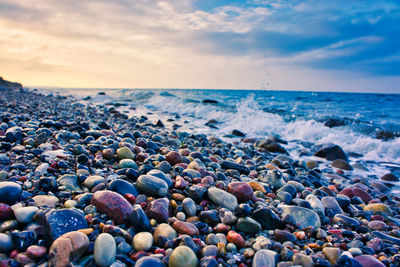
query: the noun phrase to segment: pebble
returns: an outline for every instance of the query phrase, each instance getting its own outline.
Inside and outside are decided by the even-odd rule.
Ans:
[[[274,251],[265,249],[261,249],[256,252],[253,259],[252,266],[253,267],[276,266],[279,260],[279,254]]]
[[[88,224],[83,214],[75,210],[71,209],[60,209],[58,210],[52,210],[47,213],[44,217],[43,225],[45,226],[46,232],[52,240],[54,240],[66,233],[80,229],[84,229],[88,228]]]
[[[170,202],[168,198],[161,198],[159,199],[153,200],[150,204],[147,209],[147,214],[150,219],[154,219],[158,221],[159,222],[167,222],[169,218],[170,218],[172,214],[172,210],[170,204]]]
[[[194,216],[196,214],[197,208],[195,202],[190,198],[185,198],[182,202],[182,207],[187,216]]]
[[[116,153],[118,158],[121,160],[125,159],[129,159],[133,160],[135,157],[134,153],[127,147],[122,147],[118,149],[117,149]]]
[[[39,210],[40,209],[34,206],[29,206],[31,207],[26,207],[16,208],[18,209],[14,210],[14,214],[18,222],[21,223],[25,224],[30,223],[33,219],[33,217]]]
[[[55,196],[49,195],[37,195],[32,198],[34,201],[35,206],[40,207],[42,207],[55,208],[58,203],[59,203],[59,199]]]
[[[13,247],[13,243],[12,239],[10,235],[4,233],[0,233],[0,253],[7,253],[11,251]]]
[[[387,205],[380,203],[373,203],[366,205],[364,208],[365,211],[381,212],[385,212],[387,215],[392,216],[393,212],[392,211]]]
[[[116,253],[117,249],[115,240],[114,240],[113,236],[107,233],[102,233],[96,238],[94,246],[94,259],[97,265],[104,267],[109,266],[115,261],[116,257]]]
[[[150,175],[140,175],[137,181],[137,185],[138,189],[147,194],[151,196],[158,197],[163,197],[167,195],[168,191],[168,187],[167,183],[163,180],[157,177]]]
[[[339,248],[331,247],[327,247],[323,248],[322,252],[327,258],[332,265],[335,265],[340,255],[340,250]]]
[[[248,234],[255,234],[261,231],[261,226],[258,222],[253,219],[249,217],[245,217],[247,218],[239,218],[236,223],[236,226],[237,230]]]
[[[22,186],[15,182],[3,181],[4,182],[0,182],[0,203],[5,203],[11,205],[18,201],[20,197],[22,192]]]
[[[143,256],[145,257],[142,257],[135,263],[135,267],[165,267],[165,265],[162,261],[161,259],[155,257],[147,256]]]
[[[370,255],[359,255],[361,256],[356,256],[355,259],[364,267],[384,267],[385,265],[377,259]]]
[[[73,231],[65,234],[57,238],[52,244],[49,250],[49,266],[68,266],[72,260],[72,263],[76,261],[85,253],[89,246],[89,241],[88,237],[84,234],[77,231]]]
[[[180,234],[185,234],[191,236],[195,236],[199,235],[199,231],[197,227],[193,224],[189,222],[175,221],[172,225],[173,229],[174,229]]]
[[[127,195],[125,194],[130,194],[136,197],[137,195],[138,197],[138,193],[134,185],[131,183],[125,180],[119,179],[115,179],[109,183],[109,189],[123,196]]]
[[[177,237],[177,232],[169,225],[165,223],[161,223],[155,228],[153,236],[154,240],[154,241],[157,245],[161,238],[171,239],[171,240]]]
[[[177,246],[179,247],[175,248],[169,258],[169,267],[196,267],[198,264],[198,260],[196,255],[195,254],[189,247],[185,246]]]
[[[147,232],[142,232],[138,233],[134,236],[132,244],[135,250],[140,251],[146,251],[150,249],[153,244],[153,237],[151,233]]]
[[[309,209],[301,207],[295,206],[283,205],[278,206],[284,211],[284,213],[291,215],[294,221],[294,224],[298,226],[301,230],[302,229],[309,227],[320,228],[321,224],[319,216],[313,211]]]
[[[129,216],[132,211],[132,205],[123,197],[119,194],[115,192],[106,190],[102,190],[94,193],[93,197],[90,202],[95,206],[99,212],[107,214],[111,218],[116,221],[116,224],[127,223]]]
[[[237,199],[235,196],[227,192],[215,187],[212,187],[208,189],[208,196],[210,200],[214,203],[218,205],[226,208],[232,211],[235,209],[238,204]]]
[[[47,251],[46,247],[42,246],[33,245],[31,246],[30,246],[26,249],[26,253],[29,258],[33,258],[33,259],[37,258],[41,258],[45,256],[47,252]]]

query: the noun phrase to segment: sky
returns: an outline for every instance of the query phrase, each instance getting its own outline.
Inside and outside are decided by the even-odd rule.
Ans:
[[[400,1],[308,0],[301,1],[265,0],[246,0],[238,1],[216,0],[175,0],[167,1],[145,0],[34,0],[0,0],[0,75],[9,80],[22,82],[25,86],[38,86],[108,88],[207,88],[230,89],[298,90],[400,93]]]

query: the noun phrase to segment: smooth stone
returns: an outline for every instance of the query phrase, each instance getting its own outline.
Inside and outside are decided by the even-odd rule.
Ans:
[[[185,234],[191,236],[197,236],[199,235],[199,231],[197,227],[193,224],[189,222],[177,221],[175,221],[172,225],[173,228],[180,234]]]
[[[214,210],[201,211],[199,215],[199,217],[201,221],[206,223],[212,226],[213,226],[221,222],[221,220],[217,210],[213,209]]]
[[[359,255],[361,256],[356,256],[355,259],[364,267],[385,267],[385,265],[384,264],[374,257],[370,255]]]
[[[107,233],[102,233],[96,238],[94,246],[94,259],[97,265],[104,267],[110,266],[115,260],[116,258],[116,253],[117,249],[115,240],[114,240],[113,236]]]
[[[237,217],[229,210],[225,208],[220,208],[218,214],[219,212],[219,217],[221,218],[221,222],[228,225],[234,224],[237,220]]]
[[[253,213],[253,218],[260,223],[260,224],[264,230],[269,230],[280,229],[284,227],[284,224],[280,218],[270,209],[264,208],[262,208],[264,207],[256,209]]]
[[[32,198],[34,201],[35,206],[41,207],[45,207],[54,208],[59,203],[59,199],[55,196],[49,195],[37,195]]]
[[[49,250],[49,266],[68,266],[72,262],[77,261],[86,251],[89,246],[89,241],[88,237],[84,234],[78,231],[74,231],[65,234],[56,239],[52,244]]]
[[[295,235],[287,231],[277,229],[274,231],[274,235],[275,239],[276,240],[282,243],[286,241],[295,242],[297,238],[296,237]]]
[[[18,183],[6,181],[2,181],[4,182],[0,182],[0,203],[5,203],[9,205],[11,205],[18,201],[21,195],[22,191],[22,187]]]
[[[392,216],[393,213],[391,209],[386,205],[382,203],[373,203],[366,205],[364,208],[365,211],[380,212],[385,212],[387,215]]]
[[[144,231],[151,231],[151,225],[149,220],[146,214],[143,210],[141,206],[139,204],[135,204],[133,207],[133,209],[129,216],[129,220],[130,222],[136,229]]]
[[[165,157],[166,161],[170,163],[172,166],[178,163],[181,163],[183,159],[182,155],[178,152],[174,151],[169,151]]]
[[[29,223],[33,220],[33,216],[39,211],[39,208],[34,206],[31,206],[27,207],[23,207],[19,208],[14,211],[14,214],[18,222],[21,223],[25,224]]]
[[[175,248],[170,256],[169,261],[169,267],[196,267],[198,264],[198,260],[196,255],[193,251],[193,250],[186,246],[177,246],[179,247]]]
[[[348,159],[342,148],[337,145],[333,145],[333,146],[326,147],[321,149],[314,154],[314,156],[327,159],[327,160],[332,161],[336,160],[337,159],[341,159],[347,162],[348,162]]]
[[[255,253],[253,260],[252,267],[263,267],[268,266],[275,267],[279,261],[279,254],[274,251],[266,249],[261,249]]]
[[[138,168],[137,164],[131,159],[126,158],[121,160],[120,160],[119,164],[119,168],[123,169],[128,168],[132,168],[137,170]]]
[[[183,210],[186,214],[188,217],[196,215],[197,207],[196,208],[196,203],[190,198],[185,198],[182,202],[182,206]]]
[[[170,202],[168,198],[161,198],[159,199],[153,200],[149,205],[147,209],[147,214],[150,219],[154,219],[158,221],[159,222],[167,222],[169,217],[171,217],[172,213]]]
[[[330,196],[326,196],[321,199],[321,203],[324,205],[325,209],[327,209],[331,210],[337,214],[337,213],[342,214],[343,212],[339,204],[335,198]]]
[[[282,172],[281,172],[278,170],[269,170],[267,173],[260,176],[259,175],[259,179],[263,182],[267,183],[269,185],[274,188],[279,188],[283,187],[286,183],[284,179],[283,178]]]
[[[299,265],[305,267],[312,267],[314,266],[313,261],[311,257],[307,255],[299,253],[295,253],[293,256],[292,260],[295,265]]]
[[[322,252],[327,258],[332,265],[335,265],[340,255],[340,249],[335,247],[326,247],[324,248],[323,248]]]
[[[283,210],[285,214],[287,214],[291,215],[294,221],[294,224],[298,226],[301,230],[302,229],[309,227],[320,228],[321,224],[320,219],[318,215],[315,211],[305,208],[296,206],[282,205],[277,206]]]
[[[398,182],[400,180],[397,176],[392,173],[388,173],[384,175],[380,178],[380,179],[384,181],[394,182]]]
[[[169,188],[171,188],[173,186],[173,182],[171,178],[166,174],[160,170],[155,169],[148,171],[147,175],[151,175],[156,177],[166,182]]]
[[[122,147],[122,148],[117,149],[116,153],[118,158],[121,160],[124,159],[129,159],[134,160],[135,156],[133,152],[132,152],[130,148],[126,147]]]
[[[276,194],[276,199],[277,199],[281,202],[285,203],[286,204],[291,204],[292,200],[292,198],[290,194],[290,193],[282,191],[281,191]]]
[[[13,243],[12,239],[10,235],[4,233],[0,233],[0,253],[6,253],[10,252],[13,248]]]
[[[384,230],[388,228],[387,224],[381,221],[375,220],[368,223],[368,228],[372,229],[373,230]]]
[[[248,175],[250,173],[250,169],[244,165],[239,164],[234,162],[224,160],[224,161],[221,162],[221,168],[224,169],[231,169],[239,171],[242,174]]]
[[[168,191],[168,184],[163,180],[157,177],[150,175],[141,175],[137,180],[137,185],[138,189],[147,194],[154,197],[163,197],[167,195]]]
[[[154,238],[155,243],[158,244],[160,240],[160,237],[168,239],[172,239],[171,240],[177,237],[177,232],[169,225],[165,223],[161,223],[155,228],[153,236]]]
[[[261,231],[261,226],[258,222],[253,219],[249,217],[243,218],[244,217],[237,219],[236,226],[237,230],[249,234],[255,234]]]
[[[88,228],[88,224],[83,214],[75,210],[71,209],[61,209],[57,210],[52,210],[48,212],[45,216],[44,226],[51,239],[54,240],[64,234],[69,232]]]
[[[102,190],[94,193],[93,197],[90,202],[95,206],[100,213],[104,213],[118,224],[127,223],[129,216],[133,209],[131,204],[123,197],[119,194],[115,192],[106,190]]]
[[[35,232],[30,230],[26,230],[28,231],[13,231],[11,234],[12,239],[13,241],[14,249],[21,251],[25,251],[27,248],[28,247],[36,243],[37,241],[37,236]]]
[[[312,194],[310,194],[306,196],[305,200],[310,203],[310,204],[313,209],[313,210],[321,212],[323,214],[325,214],[325,208],[320,199],[316,196]]]
[[[376,237],[384,241],[385,241],[398,245],[400,245],[400,238],[395,237],[391,236],[379,231],[372,231],[371,234]]]
[[[140,251],[146,251],[150,249],[153,244],[153,237],[151,233],[147,232],[138,232],[133,238],[132,244],[135,250]]]
[[[105,178],[102,177],[97,175],[92,175],[90,176],[89,176],[84,180],[83,184],[90,189],[91,189],[98,185],[99,184],[104,183],[106,181]]]
[[[357,227],[360,225],[360,222],[355,219],[345,215],[341,214],[336,214],[333,219],[334,219],[335,222],[339,222],[343,224],[344,226],[356,228]]]
[[[78,177],[75,175],[69,174],[65,174],[58,178],[57,181],[60,185],[65,186],[65,188],[73,192],[77,191],[81,191],[81,189],[78,184]]]
[[[254,192],[251,186],[248,184],[244,182],[233,182],[228,185],[227,190],[230,193],[236,196],[239,202],[246,202],[250,200],[253,196]]]
[[[126,194],[131,194],[136,197],[137,195],[138,197],[138,193],[134,185],[131,183],[125,180],[119,179],[115,179],[109,183],[109,189],[123,196]]]
[[[243,237],[238,233],[234,231],[230,230],[232,231],[229,231],[226,237],[227,237],[227,241],[234,244],[238,247],[241,248],[245,246],[245,241]]]
[[[47,251],[46,247],[42,246],[32,245],[33,246],[29,246],[26,251],[27,256],[33,259],[37,258],[41,258],[45,256]]]
[[[14,218],[13,211],[10,206],[4,203],[0,203],[0,221],[4,221]]]
[[[359,188],[353,188],[353,192],[354,196],[360,197],[363,201],[363,202],[367,204],[372,200],[372,196],[370,194]]]
[[[213,203],[226,208],[232,211],[235,209],[238,204],[237,199],[235,196],[227,192],[215,187],[212,187],[208,189],[208,196],[209,198]]]
[[[340,159],[338,159],[334,160],[331,164],[332,167],[338,168],[343,170],[352,171],[353,169],[353,167],[348,163],[344,160]]]
[[[137,260],[134,266],[137,267],[165,267],[165,265],[162,261],[161,259],[155,257],[147,256],[143,256],[145,257],[142,257],[138,260]]]

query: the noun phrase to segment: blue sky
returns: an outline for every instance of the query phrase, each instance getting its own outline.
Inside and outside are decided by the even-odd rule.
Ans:
[[[400,1],[308,1],[254,0],[240,1],[182,0],[170,1],[124,0],[108,1],[104,0],[70,1],[44,0],[1,0],[0,5],[0,47],[4,52],[0,56],[1,75],[31,85],[41,85],[73,87],[135,87],[190,88],[233,88],[289,90],[357,91],[364,92],[400,92]]]

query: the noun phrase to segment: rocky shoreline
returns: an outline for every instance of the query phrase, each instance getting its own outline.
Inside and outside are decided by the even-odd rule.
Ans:
[[[0,97],[0,254],[1,266],[221,266],[371,266],[400,266],[400,226],[399,197],[391,193],[391,182],[399,180],[394,174],[387,174],[379,180],[372,180],[352,174],[346,153],[339,146],[329,146],[321,149],[315,154],[323,162],[332,161],[332,167],[327,167],[316,160],[293,160],[285,147],[285,141],[278,138],[259,140],[244,137],[240,142],[228,143],[216,137],[165,130],[161,122],[151,122],[145,117],[129,117],[114,108],[84,105],[69,97],[53,96],[19,90],[0,90]]]

